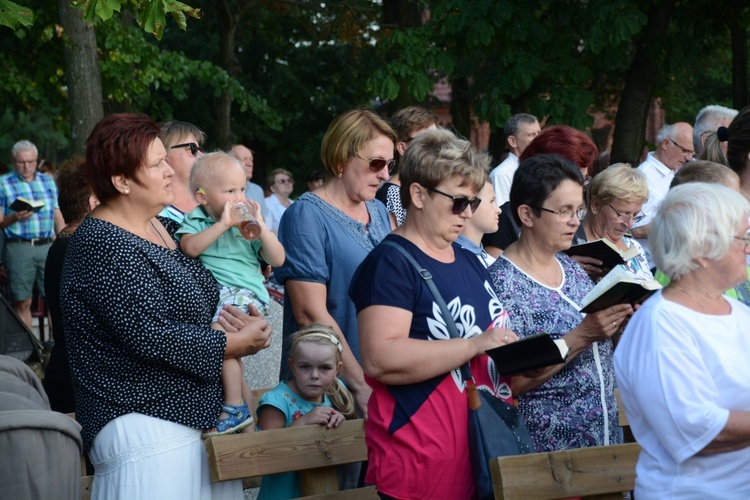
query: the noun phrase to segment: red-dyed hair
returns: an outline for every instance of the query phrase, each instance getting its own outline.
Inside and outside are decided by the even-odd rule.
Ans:
[[[596,145],[588,135],[572,127],[564,125],[549,126],[535,137],[519,158],[520,162],[539,154],[557,154],[575,163],[584,175],[593,173],[595,163],[599,155]]]
[[[101,203],[121,195],[112,182],[112,176],[121,175],[142,186],[136,175],[147,160],[148,148],[159,135],[159,127],[155,121],[145,114],[135,113],[109,114],[96,125],[87,139],[86,154],[86,172],[93,191]]]

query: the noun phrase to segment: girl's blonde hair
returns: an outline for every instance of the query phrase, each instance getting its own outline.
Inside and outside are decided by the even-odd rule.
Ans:
[[[324,325],[312,324],[298,331],[290,336],[291,347],[289,353],[289,359],[293,360],[301,343],[307,342],[334,347],[337,365],[342,362],[342,346],[341,342],[335,334],[332,328]],[[353,419],[357,418],[353,397],[349,390],[335,377],[332,384],[326,391],[331,401],[333,408],[343,414],[346,419]]]

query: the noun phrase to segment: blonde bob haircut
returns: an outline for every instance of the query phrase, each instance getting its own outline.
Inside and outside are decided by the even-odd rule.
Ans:
[[[388,123],[371,110],[367,109],[355,109],[343,113],[336,117],[329,126],[323,138],[321,148],[321,160],[327,174],[334,177],[339,177],[343,172],[344,167],[351,158],[356,156],[366,143],[382,135],[391,140],[394,148],[397,141],[396,134]]]
[[[750,211],[750,203],[739,193],[722,185],[713,183],[687,183],[671,189],[663,200],[655,216],[649,238],[649,245],[655,265],[673,281],[678,280],[701,267],[698,259],[718,260],[725,256],[742,224],[747,222]]]
[[[400,191],[403,208],[407,209],[411,205],[410,184],[417,183],[430,191],[446,180],[455,177],[461,180],[459,187],[468,186],[476,195],[484,186],[485,180],[490,163],[489,154],[477,150],[469,141],[457,137],[451,132],[444,129],[437,129],[424,132],[416,137],[402,159],[400,167],[400,174],[401,186]]]
[[[590,182],[586,191],[586,201],[587,209],[591,212],[593,204],[599,207],[618,199],[633,203],[642,204],[648,200],[649,192],[646,180],[643,174],[626,163],[618,163],[610,166],[596,175]]]
[[[218,170],[221,165],[228,163],[234,166],[244,173],[244,169],[236,158],[222,151],[216,151],[201,156],[196,159],[192,167],[189,180],[191,192],[194,196],[198,189],[207,188],[211,185],[216,177],[223,174],[223,171]]]

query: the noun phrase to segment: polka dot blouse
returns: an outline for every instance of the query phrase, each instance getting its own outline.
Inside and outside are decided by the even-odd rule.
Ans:
[[[76,417],[81,424],[84,447],[87,452],[95,436],[109,421],[126,414],[136,412],[199,429],[213,427],[219,414],[223,398],[220,375],[226,343],[225,334],[208,327],[218,301],[217,285],[211,274],[201,266],[198,260],[187,257],[179,249],[175,251],[154,244],[105,221],[88,216],[72,237],[65,261],[60,295],[76,401]],[[167,219],[160,219],[172,235],[179,225]]]

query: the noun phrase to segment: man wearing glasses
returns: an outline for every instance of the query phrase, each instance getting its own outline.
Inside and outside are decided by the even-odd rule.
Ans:
[[[239,160],[245,171],[247,180],[246,187],[246,198],[252,200],[260,204],[261,212],[265,220],[268,216],[268,211],[265,200],[265,194],[263,188],[259,185],[252,182],[254,167],[254,154],[252,150],[240,144],[236,144],[230,148],[229,153]]]
[[[676,171],[685,163],[692,160],[695,155],[695,150],[689,149],[693,144],[693,127],[685,122],[678,122],[673,124],[665,124],[658,133],[656,139],[656,151],[649,152],[645,161],[637,169],[645,175],[649,191],[649,199],[643,206],[642,211],[646,216],[630,231],[643,248],[650,267],[654,266],[648,246],[648,235],[650,231],[650,224],[662,200],[666,195]]]
[[[160,138],[167,152],[167,161],[175,172],[172,182],[172,190],[175,195],[173,204],[165,208],[159,215],[166,217],[181,223],[186,213],[191,212],[198,204],[189,186],[190,172],[196,159],[204,154],[202,146],[206,136],[201,129],[190,123],[177,121],[159,123],[160,131]]]
[[[0,225],[5,241],[5,256],[4,261],[8,274],[14,310],[30,329],[32,325],[31,307],[34,285],[36,284],[40,296],[44,296],[44,269],[48,251],[55,236],[64,226],[64,221],[58,206],[58,193],[53,177],[37,172],[38,154],[37,147],[27,139],[16,143],[12,148],[11,153],[14,170],[0,177]],[[10,208],[20,198],[35,204],[43,203],[42,207],[24,209],[20,207]]]

